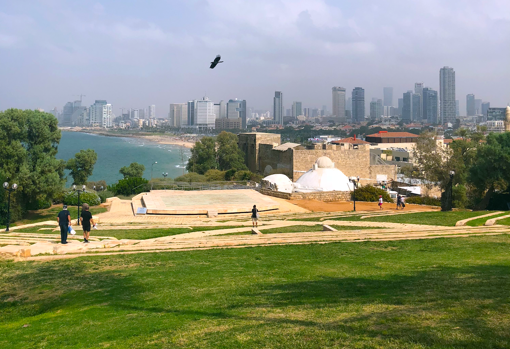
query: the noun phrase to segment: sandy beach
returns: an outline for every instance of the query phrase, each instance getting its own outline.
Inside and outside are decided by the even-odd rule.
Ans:
[[[191,141],[188,139],[184,139],[180,137],[170,136],[150,136],[144,135],[136,136],[138,135],[133,135],[129,137],[133,137],[143,139],[160,144],[171,145],[177,145],[182,146],[186,148],[190,148],[190,149],[195,145],[195,141]]]

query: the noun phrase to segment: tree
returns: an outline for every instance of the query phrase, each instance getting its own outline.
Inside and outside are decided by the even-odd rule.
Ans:
[[[75,154],[75,158],[69,159],[67,162],[66,169],[71,170],[70,174],[73,179],[73,184],[79,185],[84,184],[87,182],[88,177],[92,175],[95,164],[97,160],[97,153],[91,149],[81,150],[79,153]]]
[[[56,159],[61,133],[58,127],[58,121],[52,114],[30,110],[9,109],[0,113],[0,177],[7,179],[12,183],[17,183],[19,187],[11,197],[11,211],[13,219],[19,219],[24,211],[31,209],[38,209],[41,205],[46,206],[60,190],[64,183],[64,161]],[[4,193],[0,197],[0,206],[3,206]]]
[[[214,139],[211,137],[203,137],[200,141],[196,142],[191,151],[191,156],[187,164],[186,169],[190,172],[195,172],[199,174],[205,174],[208,170],[213,169],[217,169],[216,150],[216,145]]]
[[[121,179],[115,184],[108,186],[108,190],[112,192],[116,195],[123,195],[127,196],[140,193],[150,189],[148,185],[149,182],[146,179],[137,177],[131,177],[129,178]]]
[[[441,189],[445,189],[450,180],[449,173],[453,168],[450,160],[452,156],[452,152],[450,148],[444,147],[437,144],[435,134],[428,132],[426,132],[421,134],[417,141],[413,156],[414,156],[417,171],[415,172],[418,178],[423,180],[425,185],[430,188],[436,185],[440,185]]]
[[[124,166],[118,171],[123,175],[124,179],[126,178],[130,178],[135,177],[139,178],[143,177],[143,174],[145,170],[145,166],[141,164],[134,162],[135,163],[131,163],[128,167]]]
[[[229,132],[222,131],[217,137],[218,149],[217,153],[218,159],[218,166],[220,170],[225,171],[232,169],[238,170],[247,170],[245,163],[245,155],[242,150],[238,146],[238,140],[237,135]]]

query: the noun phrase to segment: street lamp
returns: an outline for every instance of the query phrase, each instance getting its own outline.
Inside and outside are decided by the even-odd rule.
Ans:
[[[354,190],[353,191],[353,200],[354,204],[353,206],[353,210],[356,211],[356,204],[355,191],[360,180],[360,179],[359,175],[358,177],[350,177],[349,180],[352,184],[353,183]]]
[[[87,186],[83,185],[81,190],[77,189],[79,190],[76,189],[76,185],[73,185],[73,190],[78,192],[78,202],[77,206],[78,210],[77,221],[77,225],[80,225],[80,193],[86,191],[86,187]]]
[[[97,188],[101,191],[104,191],[104,187],[102,186],[99,188]],[[96,187],[94,184],[93,189],[95,191],[96,191]]]
[[[153,166],[158,163],[157,162],[156,160],[153,164],[152,162],[151,169],[151,191],[153,187],[152,181],[153,177]]]
[[[18,186],[15,182],[9,189],[9,184],[8,182],[4,182],[3,184],[3,188],[8,191],[8,204],[7,219],[5,232],[9,232],[10,216],[10,202],[11,192],[16,190],[18,187]]]

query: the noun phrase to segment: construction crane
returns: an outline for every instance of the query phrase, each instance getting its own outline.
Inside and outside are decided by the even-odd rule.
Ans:
[[[79,96],[80,98],[80,102],[82,102],[82,97],[86,96],[85,97],[87,96],[85,95],[82,94],[78,95],[72,95],[75,96]]]

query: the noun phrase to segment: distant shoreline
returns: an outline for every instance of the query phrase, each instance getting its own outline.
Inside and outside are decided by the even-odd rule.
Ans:
[[[134,133],[119,134],[111,133],[107,131],[102,131],[91,129],[69,128],[60,128],[61,131],[66,132],[78,132],[98,135],[110,137],[117,137],[134,138],[143,139],[155,143],[165,145],[175,145],[190,149],[194,147],[196,140],[194,139],[183,139],[183,137],[175,136],[158,135],[142,134],[132,134]]]

